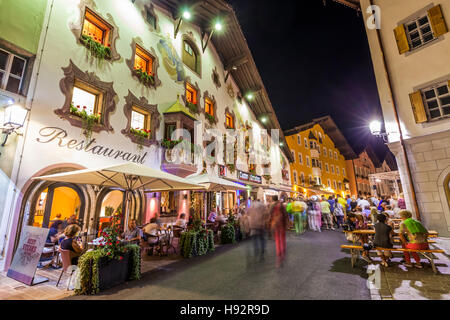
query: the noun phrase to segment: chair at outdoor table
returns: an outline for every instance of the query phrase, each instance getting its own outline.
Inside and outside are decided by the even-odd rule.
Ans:
[[[69,286],[72,278],[72,276],[77,267],[77,266],[71,264],[70,250],[66,250],[59,248],[58,252],[59,252],[61,257],[62,263],[62,270],[58,280],[56,284],[56,288],[58,286],[63,274],[66,273],[70,273],[70,276],[67,285],[67,290],[69,290]]]
[[[152,254],[153,256],[154,250],[156,248],[158,249],[158,253],[161,254],[160,242],[160,238],[158,235],[154,235],[144,232],[143,233],[143,239],[141,239],[141,251],[146,254],[149,255],[149,250]]]

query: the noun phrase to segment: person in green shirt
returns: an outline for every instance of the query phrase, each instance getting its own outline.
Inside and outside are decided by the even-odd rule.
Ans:
[[[399,212],[402,222],[400,226],[400,230],[399,234],[403,249],[404,248],[416,250],[425,250],[429,249],[428,242],[428,232],[426,228],[418,221],[413,219],[410,211],[404,210]],[[404,265],[407,267],[412,267],[410,256],[410,252],[404,251],[404,257],[406,262]],[[419,255],[415,252],[411,252],[416,262],[415,267],[422,268]]]
[[[330,204],[327,200],[325,196],[322,196],[321,202],[320,203],[323,220],[326,226],[326,228],[328,231],[331,227],[331,230],[335,230],[333,224],[333,220],[331,215]]]

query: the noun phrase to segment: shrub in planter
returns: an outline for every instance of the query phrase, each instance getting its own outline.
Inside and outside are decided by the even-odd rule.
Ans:
[[[234,243],[236,242],[235,235],[235,231],[234,224],[230,223],[228,223],[222,227],[221,232],[221,244],[225,244]]]
[[[192,230],[182,233],[180,240],[180,251],[182,257],[186,258],[190,258],[196,256],[200,256],[206,254],[215,250],[214,245],[214,236],[212,230],[203,229],[201,230]]]

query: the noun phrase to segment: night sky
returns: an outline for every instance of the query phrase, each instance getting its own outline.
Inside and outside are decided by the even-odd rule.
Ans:
[[[274,1],[228,0],[235,10],[278,118],[283,130],[308,122],[313,118],[329,115],[333,118],[353,148],[357,151],[370,141],[379,155],[383,155],[387,149],[379,139],[372,137],[368,128],[369,121],[374,118],[383,119],[363,19],[355,10],[329,0],[323,6],[323,0],[280,0]]]

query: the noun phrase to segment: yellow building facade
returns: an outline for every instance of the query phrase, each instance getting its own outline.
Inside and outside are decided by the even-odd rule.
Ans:
[[[346,158],[336,146],[336,144],[317,119],[311,123],[297,127],[293,129],[285,131],[286,140],[295,162],[290,163],[290,171],[293,188],[293,195],[301,193],[308,197],[312,195],[324,195],[339,194],[343,196],[350,194],[349,185],[350,178],[347,171],[346,164]],[[347,156],[352,155],[353,152],[347,143],[345,151]],[[329,117],[328,126],[334,123]],[[341,140],[343,137],[339,131]]]

